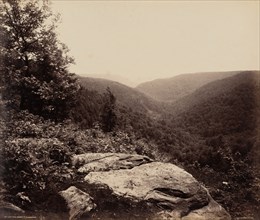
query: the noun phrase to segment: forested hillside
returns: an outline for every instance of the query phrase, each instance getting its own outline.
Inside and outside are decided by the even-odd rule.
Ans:
[[[238,70],[233,72],[219,72],[205,73],[201,73],[183,74],[175,76],[171,78],[163,79],[158,79],[148,82],[143,83],[137,86],[136,89],[155,99],[169,102],[173,102],[185,96],[190,94],[202,86],[210,82],[230,76],[234,75],[238,73]]]
[[[220,95],[226,94],[227,96],[234,88],[243,87],[250,87],[254,86],[254,88],[257,88],[259,73],[259,71],[240,71],[242,72],[238,72],[236,75],[229,77],[227,76],[226,78],[217,80],[204,85],[196,89],[194,92],[179,99],[175,102],[169,104],[170,108],[169,111],[170,111],[175,114],[177,114],[181,112],[188,111],[197,105],[199,105],[206,101],[211,99]],[[254,94],[251,95],[255,96]]]
[[[79,77],[79,81],[82,86],[87,89],[96,91],[101,94],[106,92],[106,90],[108,87],[115,96],[117,100],[117,106],[126,110],[124,111],[132,111],[145,114],[149,117],[154,118],[159,118],[164,111],[165,106],[164,103],[155,100],[132,88],[117,82],[112,81],[104,79],[84,77]]]
[[[207,153],[203,156],[202,151],[200,152],[200,156],[205,158],[209,157],[210,153],[217,152],[224,149],[225,147],[229,148],[234,154],[239,155],[244,159],[248,157],[248,153],[252,150],[255,152],[250,156],[255,155],[258,143],[257,124],[259,117],[259,72],[245,72],[228,78],[213,82],[199,89],[191,95],[176,103],[176,105],[181,106],[181,110],[174,114],[172,118],[172,126],[182,129],[197,137],[206,144]],[[211,166],[215,166],[216,169],[221,169],[220,164],[224,164],[220,160],[212,161],[212,157],[207,159],[212,162]],[[193,143],[194,147],[188,146],[192,151],[193,156],[196,149],[196,143]]]
[[[94,78],[85,77],[81,77],[79,78],[81,86],[82,85],[89,90],[93,90],[97,91],[102,94],[106,91],[107,87],[109,87],[111,91],[116,97],[117,98],[117,102],[127,107],[135,109],[137,111],[148,112],[152,111],[156,113],[162,112],[162,108],[160,106],[160,102],[154,100],[148,97],[142,93],[134,89],[122,84],[117,82],[104,79]]]

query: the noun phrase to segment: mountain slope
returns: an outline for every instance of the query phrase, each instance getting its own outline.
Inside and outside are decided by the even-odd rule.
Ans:
[[[256,143],[257,121],[259,120],[260,112],[259,108],[260,106],[260,71],[250,72],[244,72],[234,76],[212,82],[202,87],[195,92],[174,103],[171,107],[172,117],[170,122],[173,129],[181,129],[193,136],[198,138],[197,141],[201,140],[208,149],[216,147],[231,146],[236,145],[236,141],[241,143],[237,145],[242,145],[250,139],[251,143]],[[193,148],[198,145],[195,143],[190,143],[189,146],[183,148]],[[217,143],[213,143],[215,139],[217,140],[218,138],[222,140]],[[249,148],[253,146],[245,146]]]
[[[134,111],[138,111],[146,113],[156,114],[160,114],[162,110],[162,105],[158,102],[160,101],[156,101],[151,98],[146,96],[145,94],[127,86],[117,82],[109,80],[97,78],[83,77],[79,77],[80,82],[83,86],[89,90],[94,90],[100,93],[104,93],[108,87],[109,87],[111,91],[115,96],[117,100],[118,103],[125,106],[125,107],[133,109]]]
[[[185,96],[190,94],[202,86],[208,83],[216,80],[225,78],[239,73],[237,70],[233,72],[220,72],[202,73],[184,74],[176,76],[166,79],[159,79],[152,81],[143,83],[137,86],[136,89],[153,98],[162,101],[173,102]]]
[[[240,89],[249,87],[256,92],[259,85],[259,81],[260,77],[259,78],[260,71],[243,71],[245,72],[240,72],[235,75],[214,81],[204,85],[199,88],[192,93],[181,98],[173,103],[169,103],[170,109],[171,113],[175,114],[179,114],[183,112],[192,111],[204,103],[213,101],[211,100],[217,97],[220,98],[224,96],[231,96],[233,89]],[[248,94],[250,98],[255,97],[255,94]],[[213,104],[213,106],[217,104]]]

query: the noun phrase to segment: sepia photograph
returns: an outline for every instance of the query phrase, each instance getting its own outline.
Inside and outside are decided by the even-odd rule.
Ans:
[[[0,0],[0,220],[32,219],[37,220],[260,220],[260,0],[60,0]]]

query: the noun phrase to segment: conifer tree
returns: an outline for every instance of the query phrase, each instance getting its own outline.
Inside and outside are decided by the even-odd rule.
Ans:
[[[116,107],[116,99],[109,87],[108,87],[105,94],[104,95],[104,99],[105,101],[102,114],[101,117],[102,123],[102,127],[104,132],[111,132],[115,127],[117,122]]]

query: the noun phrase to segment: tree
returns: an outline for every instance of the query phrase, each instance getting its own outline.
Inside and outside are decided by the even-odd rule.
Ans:
[[[112,93],[109,87],[108,87],[105,94],[104,95],[104,105],[103,110],[101,116],[102,123],[102,127],[104,132],[110,132],[115,128],[117,121],[117,117],[115,109],[116,107],[116,99],[114,95]]]
[[[57,39],[57,35],[55,31],[57,22],[59,17],[53,15],[46,1],[30,0],[4,0],[0,5],[0,21],[1,25],[0,30],[1,35],[0,38],[0,69],[3,97],[8,100],[9,106],[18,110],[27,110],[32,113],[40,115],[46,118],[58,120],[68,117],[69,111],[74,102],[79,86],[74,75],[68,72],[68,65],[73,63],[73,59],[68,56],[68,48]]]

